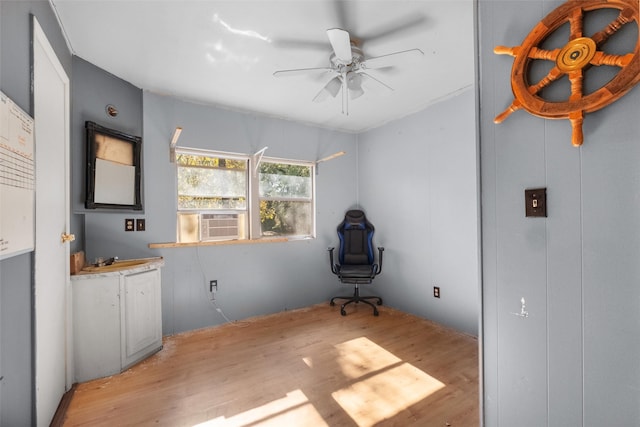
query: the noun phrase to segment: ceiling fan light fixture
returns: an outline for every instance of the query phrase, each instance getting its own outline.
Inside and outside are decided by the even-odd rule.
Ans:
[[[313,99],[314,102],[321,102],[325,100],[330,96],[335,98],[340,91],[342,86],[341,78],[338,76],[330,80],[317,95]]]
[[[362,76],[358,73],[353,72],[348,74],[347,79],[347,86],[349,90],[350,99],[354,100],[358,98],[364,94],[364,91],[362,87]]]
[[[360,87],[353,89],[350,88],[349,91],[350,99],[353,100],[357,99],[358,98],[364,94],[364,90]]]

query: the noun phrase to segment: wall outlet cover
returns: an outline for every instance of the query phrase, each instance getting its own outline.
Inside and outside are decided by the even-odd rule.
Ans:
[[[134,226],[135,227],[134,219],[128,218],[126,219],[125,220],[125,231],[133,231],[135,230]]]

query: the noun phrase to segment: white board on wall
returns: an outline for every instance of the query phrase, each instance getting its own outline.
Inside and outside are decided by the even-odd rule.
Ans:
[[[34,250],[35,173],[34,162],[34,120],[8,97],[0,91],[0,260]]]

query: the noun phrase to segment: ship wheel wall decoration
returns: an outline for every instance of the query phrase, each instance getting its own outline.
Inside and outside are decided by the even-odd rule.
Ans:
[[[625,25],[634,22],[637,28],[640,4],[640,0],[570,0],[553,11],[535,26],[520,46],[512,47],[496,46],[493,53],[515,56],[511,76],[511,85],[515,99],[508,108],[494,119],[494,123],[500,123],[516,110],[523,109],[535,116],[550,119],[569,119],[572,127],[572,144],[577,147],[583,144],[582,124],[585,114],[603,108],[626,94],[640,79],[640,27],[634,51],[623,55],[605,53],[601,48],[608,39]],[[584,93],[583,80],[585,72],[589,67],[602,65],[619,67],[617,74],[607,83],[596,91],[588,94]],[[588,37],[583,34],[584,13],[599,9],[617,9],[619,12],[616,18],[600,31]],[[570,82],[571,92],[568,100],[561,102],[547,101],[539,95],[543,89],[566,75]],[[568,21],[570,32],[569,40],[564,47],[550,50],[539,47],[552,33]],[[532,60],[544,60],[556,62],[541,80],[534,84],[529,84],[528,75]]]

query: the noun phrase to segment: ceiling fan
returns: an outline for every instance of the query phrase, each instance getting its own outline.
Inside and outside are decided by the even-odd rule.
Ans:
[[[272,74],[276,77],[288,76],[311,73],[329,73],[333,76],[318,93],[313,99],[314,102],[321,102],[331,97],[336,97],[338,93],[342,93],[342,113],[348,116],[348,99],[356,99],[364,94],[363,83],[375,85],[387,91],[393,91],[392,87],[369,74],[366,70],[380,69],[394,66],[399,59],[422,57],[424,53],[417,48],[394,52],[380,56],[368,58],[364,56],[363,52],[356,40],[352,39],[348,31],[338,28],[333,28],[326,31],[330,43],[333,50],[329,58],[330,65],[326,67],[291,69],[276,71]]]

